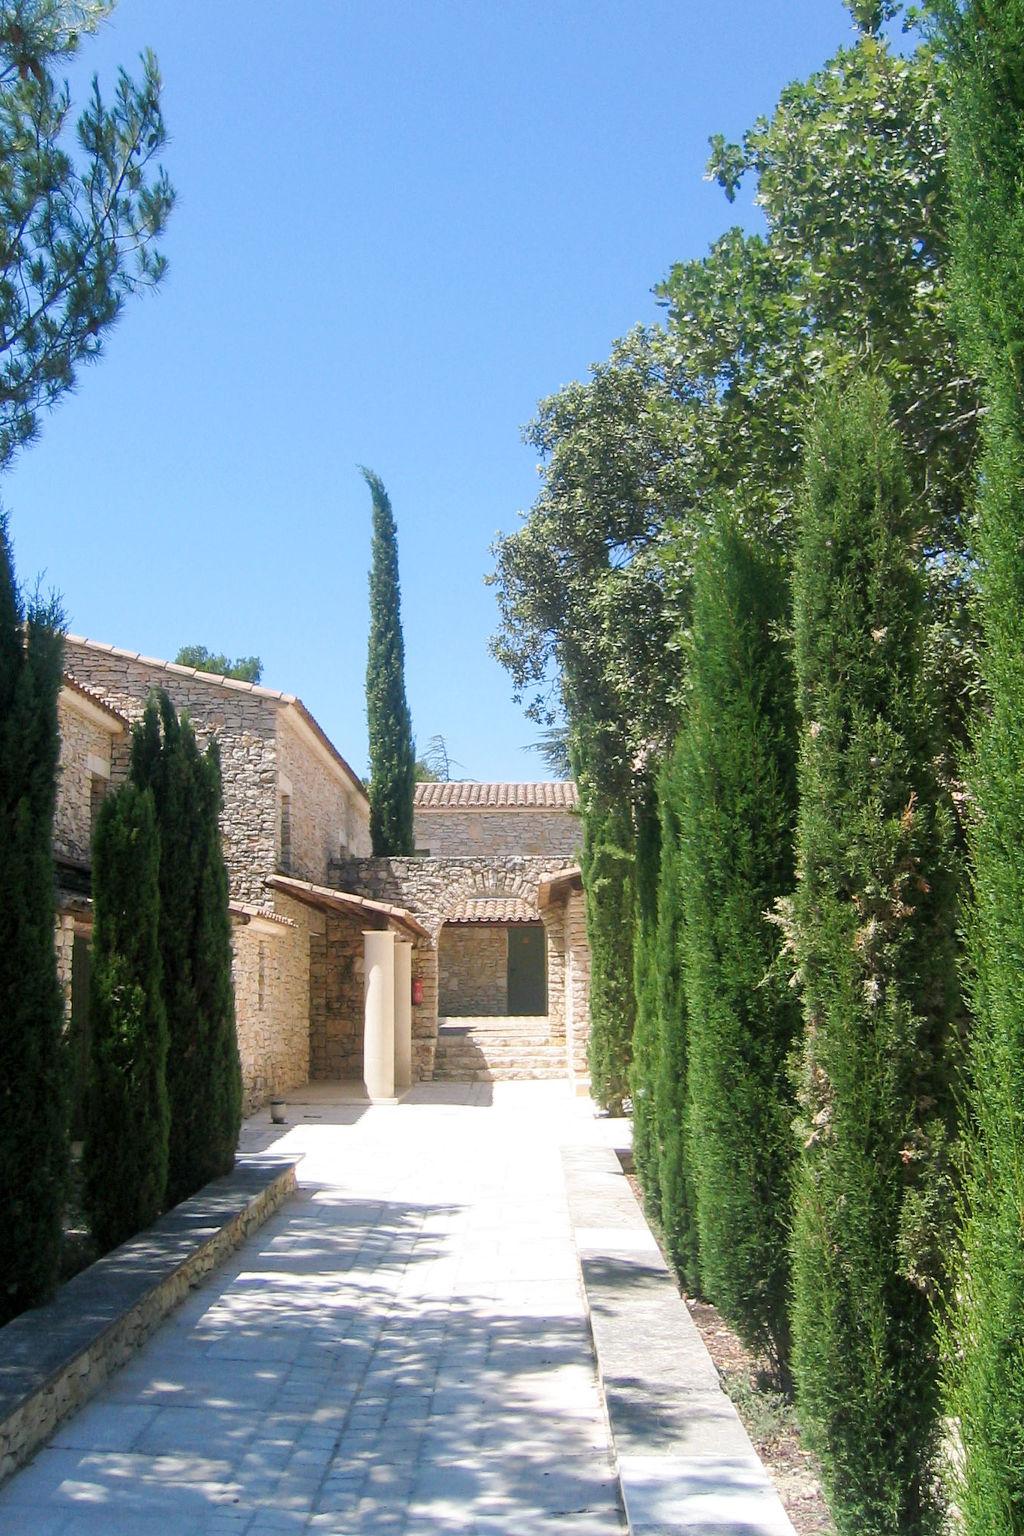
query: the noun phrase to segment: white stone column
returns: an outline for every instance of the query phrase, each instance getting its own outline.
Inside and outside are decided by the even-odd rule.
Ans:
[[[395,934],[388,930],[364,931],[364,1083],[371,1100],[393,1100],[395,1095]]]
[[[396,939],[394,980],[395,994],[395,1075],[397,1092],[404,1092],[412,1085],[412,941],[403,939]]]

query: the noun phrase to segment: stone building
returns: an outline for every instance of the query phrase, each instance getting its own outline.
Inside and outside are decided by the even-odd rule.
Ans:
[[[587,958],[576,856],[579,826],[574,785],[426,785],[416,793],[416,858],[384,860],[370,858],[369,807],[363,784],[297,697],[71,636],[64,652],[68,682],[61,699],[62,764],[54,843],[64,883],[58,939],[69,1010],[87,1011],[88,867],[92,822],[104,791],[127,772],[129,731],[154,688],[161,688],[191,720],[200,744],[217,739],[224,779],[223,837],[234,924],[236,1017],[247,1109],[314,1079],[361,1080],[378,1036],[387,1047],[373,1091],[388,1098],[405,1077],[430,1078],[436,1070],[439,1030],[466,1016],[529,1018],[558,1074],[583,1075]],[[497,1075],[503,1064],[475,1061],[480,1075]],[[528,1052],[508,1070],[528,1072]]]
[[[283,872],[322,882],[336,856],[369,852],[369,806],[362,783],[297,697],[255,685],[202,672],[70,635],[65,644],[65,670],[73,681],[66,694],[97,702],[121,722],[124,743],[115,754],[109,780],[116,783],[127,769],[127,725],[140,717],[153,688],[164,688],[178,710],[188,713],[201,746],[216,737],[221,755],[224,792],[223,834],[234,928],[236,1015],[246,1103],[250,1108],[309,1079],[312,958],[323,948],[325,923],[310,908],[268,888],[267,877]],[[64,767],[58,793],[57,834],[67,824],[80,852],[88,849],[90,827],[80,766]],[[68,731],[62,754],[81,762],[76,733]],[[88,912],[77,912],[79,934],[88,928]]]

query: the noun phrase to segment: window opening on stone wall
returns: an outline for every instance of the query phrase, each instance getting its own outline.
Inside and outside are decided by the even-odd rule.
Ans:
[[[282,793],[280,799],[280,864],[283,871],[287,873],[291,871],[292,852],[291,795],[287,793]]]

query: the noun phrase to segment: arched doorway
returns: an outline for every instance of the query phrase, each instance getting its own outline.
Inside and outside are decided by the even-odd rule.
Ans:
[[[461,902],[442,927],[438,941],[439,1015],[452,1018],[473,1017],[545,1016],[548,1009],[545,929],[543,923],[518,899],[489,898]]]

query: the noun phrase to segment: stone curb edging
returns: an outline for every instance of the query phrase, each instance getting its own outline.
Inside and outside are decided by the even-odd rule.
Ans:
[[[50,1303],[22,1314],[0,1329],[0,1484],[23,1465],[64,1419],[79,1409],[119,1367],[128,1361],[186,1294],[260,1226],[295,1191],[297,1158],[240,1156],[232,1173],[214,1181],[160,1218],[153,1226],[112,1251],[65,1284]]]
[[[794,1529],[730,1399],[722,1389],[716,1369],[624,1175],[621,1162],[612,1147],[587,1145],[562,1148],[570,1213],[598,1369],[609,1418],[623,1504],[630,1536],[795,1536]]]

